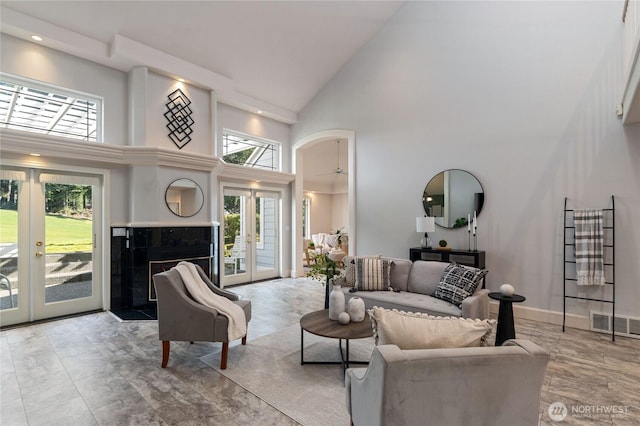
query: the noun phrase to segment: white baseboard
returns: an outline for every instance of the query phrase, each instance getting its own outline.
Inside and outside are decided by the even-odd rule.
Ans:
[[[284,271],[282,276],[285,277],[290,278],[294,278],[299,276],[297,270],[293,269],[290,270],[286,271]]]
[[[538,321],[562,326],[563,318],[562,312],[552,311],[529,307],[520,306],[515,304],[513,305],[514,317]],[[585,330],[590,330],[590,321],[588,316],[584,316],[568,313],[566,316],[565,326]],[[490,302],[490,312],[497,315],[499,306],[499,302]]]
[[[289,275],[282,275],[285,276],[289,277],[298,278],[305,277],[306,275],[306,273],[304,269],[302,269],[298,271],[294,269],[291,269]]]

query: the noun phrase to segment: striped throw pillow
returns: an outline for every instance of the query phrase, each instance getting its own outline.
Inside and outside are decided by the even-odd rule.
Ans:
[[[392,261],[388,259],[370,258],[355,258],[356,282],[356,289],[364,291],[372,291],[387,290],[390,286],[390,272]]]
[[[376,255],[362,256],[356,257],[347,255],[343,258],[343,262],[345,266],[345,283],[343,286],[351,287],[355,287],[356,283],[356,264],[355,259],[360,258],[373,258],[380,259],[382,255]]]

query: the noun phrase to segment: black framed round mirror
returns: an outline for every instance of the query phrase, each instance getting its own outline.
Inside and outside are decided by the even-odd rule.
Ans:
[[[426,214],[435,218],[435,224],[448,229],[466,227],[469,221],[473,221],[474,213],[479,216],[484,203],[484,190],[476,177],[467,171],[458,169],[450,169],[441,172],[434,176],[426,185],[423,195],[423,204]]]
[[[198,213],[201,209],[204,203],[204,198],[202,189],[197,183],[190,179],[183,178],[173,181],[167,188],[165,194],[165,201],[168,208],[176,215],[182,217],[191,217]]]

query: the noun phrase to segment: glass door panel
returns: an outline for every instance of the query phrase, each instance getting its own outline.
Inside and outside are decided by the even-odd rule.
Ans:
[[[0,322],[3,326],[94,310],[102,307],[101,255],[99,248],[102,244],[101,210],[102,188],[99,177],[91,176],[52,174],[39,170],[3,168],[0,172]]]
[[[280,236],[278,227],[280,206],[280,193],[248,189],[224,188],[223,192],[224,204],[224,267],[222,277],[222,285],[240,284],[279,276],[279,242]]]
[[[99,187],[99,179],[89,176],[44,173],[36,171],[37,197],[33,197],[33,208],[37,222],[32,224],[35,251],[33,271],[36,276],[34,292],[34,318],[46,318],[97,309],[102,306],[101,293],[100,266],[96,256],[97,238],[101,214]]]
[[[224,256],[223,281],[225,285],[236,284],[250,281],[250,272],[247,267],[248,258],[247,243],[247,232],[250,228],[247,224],[247,205],[250,198],[250,191],[235,189],[225,188],[224,193]]]
[[[5,325],[27,321],[29,317],[28,306],[28,281],[25,274],[27,264],[19,254],[22,247],[26,247],[28,243],[28,202],[29,198],[28,187],[25,183],[27,175],[25,171],[6,169],[0,170],[0,325]]]
[[[50,303],[93,296],[93,234],[92,185],[45,183],[45,240],[44,255],[46,260],[45,277],[45,303]]]
[[[272,278],[277,276],[277,266],[279,257],[278,230],[277,225],[279,221],[279,194],[274,192],[255,191],[254,194],[254,214],[256,226],[255,229],[255,268],[253,272],[253,280]]]

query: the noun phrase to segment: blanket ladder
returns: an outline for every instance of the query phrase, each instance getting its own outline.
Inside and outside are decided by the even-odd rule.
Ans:
[[[603,209],[603,228],[604,240],[603,249],[605,277],[610,274],[611,280],[605,282],[605,286],[611,286],[611,298],[594,298],[581,295],[576,290],[576,294],[567,295],[567,282],[577,281],[577,277],[568,277],[567,270],[567,265],[576,264],[575,257],[575,226],[568,225],[568,219],[573,223],[575,209],[567,209],[567,196],[564,200],[564,211],[563,254],[563,318],[562,331],[565,332],[566,312],[566,303],[567,299],[608,303],[612,305],[612,313],[611,320],[608,324],[610,328],[612,341],[615,341],[615,210],[614,197],[612,194],[611,199],[611,208]],[[568,247],[573,247],[573,256],[567,256],[567,251]],[[569,238],[568,233],[572,235]],[[590,322],[594,319],[590,318]]]

